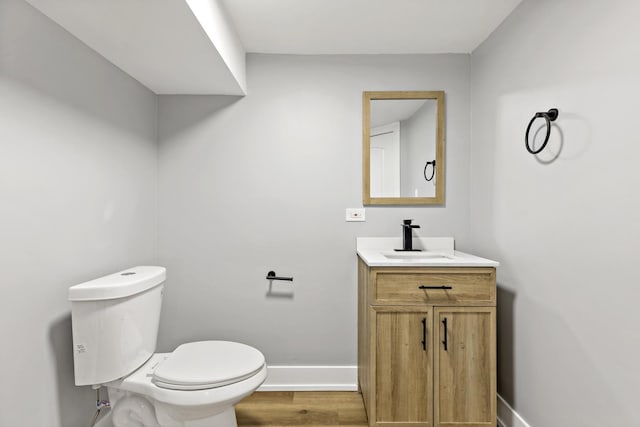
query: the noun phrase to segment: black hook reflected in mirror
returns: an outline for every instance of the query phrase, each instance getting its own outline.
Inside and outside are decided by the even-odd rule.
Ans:
[[[559,112],[557,108],[552,108],[545,112],[537,112],[534,116],[530,121],[527,127],[525,137],[525,145],[528,152],[535,155],[541,152],[546,146],[548,142],[550,136],[551,128],[551,122],[555,121],[558,117]],[[544,118],[546,123],[546,133],[544,141],[540,147],[535,151],[531,146],[529,140],[529,133],[532,125],[537,118]]]
[[[432,160],[434,161],[427,161],[424,168],[423,174],[426,181],[430,181],[433,180],[435,174],[436,160]],[[427,169],[429,165],[432,165],[432,171],[430,177],[427,177]]]

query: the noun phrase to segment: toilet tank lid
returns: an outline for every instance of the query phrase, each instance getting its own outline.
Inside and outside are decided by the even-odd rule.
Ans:
[[[76,285],[70,287],[68,293],[68,301],[83,301],[104,300],[122,298],[142,292],[154,287],[162,283],[166,280],[166,268],[158,266],[138,266],[124,270],[96,279]]]

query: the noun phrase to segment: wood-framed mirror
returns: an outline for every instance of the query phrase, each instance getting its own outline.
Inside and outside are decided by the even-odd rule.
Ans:
[[[445,118],[444,105],[444,91],[363,91],[363,205],[437,205],[444,204],[444,184],[445,154],[444,131]]]

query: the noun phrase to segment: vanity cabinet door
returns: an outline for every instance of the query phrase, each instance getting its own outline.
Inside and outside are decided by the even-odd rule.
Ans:
[[[495,426],[496,414],[496,315],[494,307],[435,307],[435,316],[436,346],[434,362],[434,388],[435,396],[434,421],[435,427],[482,427]]]
[[[394,427],[417,426],[432,426],[433,414],[433,374],[432,363],[433,359],[432,308],[376,308],[373,312],[375,327],[375,425],[381,426],[393,423]]]

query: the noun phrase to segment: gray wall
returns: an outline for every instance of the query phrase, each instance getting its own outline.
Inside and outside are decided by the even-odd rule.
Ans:
[[[471,226],[474,251],[499,260],[499,391],[532,426],[605,426],[629,427],[640,425],[638,354],[640,347],[637,331],[640,320],[637,245],[640,240],[640,218],[638,113],[640,109],[640,45],[639,41],[640,1],[619,1],[525,0],[491,37],[472,54]],[[534,112],[559,107],[560,116],[552,133],[550,146],[536,158],[525,151],[523,133]]]
[[[70,304],[66,299],[68,286],[135,264],[152,263],[155,257],[156,209],[156,161],[155,126],[156,100],[153,94],[22,1],[0,0],[0,281],[3,294],[0,312],[0,427],[25,427],[48,426],[74,427],[88,425],[95,406],[94,393],[87,387],[77,388],[73,385]]]
[[[397,56],[304,56],[248,55],[248,96],[242,99],[216,96],[159,96],[159,261],[169,269],[159,341],[160,350],[169,350],[187,340],[222,338],[246,342],[262,350],[271,365],[356,365],[356,236],[400,236],[402,218],[414,218],[422,227],[417,234],[423,236],[455,236],[461,248],[468,241],[469,133],[469,55]],[[366,90],[446,90],[447,125],[447,182],[446,207],[368,207],[364,223],[345,223],[345,208],[361,206],[361,154],[362,92]],[[270,270],[296,279],[292,284],[275,282],[270,296],[265,274]]]

